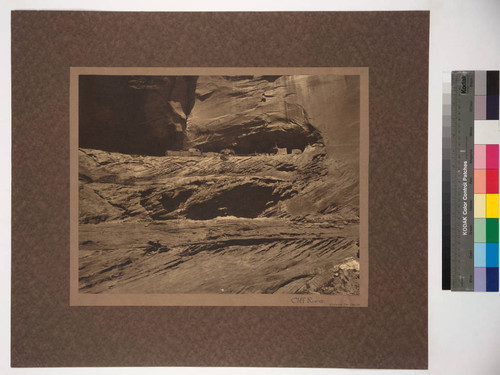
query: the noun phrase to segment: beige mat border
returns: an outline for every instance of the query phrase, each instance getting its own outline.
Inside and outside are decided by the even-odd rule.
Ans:
[[[368,211],[369,135],[369,69],[365,67],[316,67],[308,68],[300,67],[278,68],[266,67],[250,68],[222,67],[218,68],[196,67],[173,68],[141,67],[70,67],[70,306],[287,306],[368,307],[369,264],[368,257]],[[211,294],[97,294],[79,293],[78,286],[78,130],[78,75],[328,75],[360,75],[360,154],[359,158],[360,172],[360,290],[359,296],[294,294],[235,294],[229,295]]]

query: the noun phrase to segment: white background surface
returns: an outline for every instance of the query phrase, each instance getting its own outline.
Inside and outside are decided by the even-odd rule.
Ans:
[[[500,293],[454,293],[441,291],[441,92],[442,72],[454,70],[500,70],[500,0],[382,1],[272,1],[258,0],[250,3],[234,1],[199,1],[179,0],[175,1],[125,0],[115,2],[102,0],[74,1],[27,1],[5,1],[0,6],[0,59],[2,70],[0,77],[0,170],[2,178],[0,186],[1,211],[0,215],[0,291],[2,299],[0,306],[0,373],[17,374],[185,374],[309,374],[462,374],[466,375],[487,374],[500,374]],[[429,370],[380,370],[229,368],[144,368],[10,369],[10,149],[10,12],[14,9],[174,11],[227,10],[240,11],[383,10],[431,10],[429,85],[429,250]]]

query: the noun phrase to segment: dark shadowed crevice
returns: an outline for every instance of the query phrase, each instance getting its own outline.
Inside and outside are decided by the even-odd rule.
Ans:
[[[185,210],[186,217],[190,219],[201,220],[206,220],[221,216],[234,216],[239,217],[254,218],[258,216],[269,206],[277,202],[280,198],[279,194],[274,194],[274,188],[271,186],[262,186],[251,183],[235,186],[234,188],[219,192],[217,195],[207,200],[190,204]]]
[[[195,92],[197,76],[162,77],[146,76],[105,76],[81,75],[79,81],[79,146],[82,147],[129,154],[154,155],[158,156],[164,155],[166,149],[179,150],[186,146],[185,133],[187,118],[195,103]]]

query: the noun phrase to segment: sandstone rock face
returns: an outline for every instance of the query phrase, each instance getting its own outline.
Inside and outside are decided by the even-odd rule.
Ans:
[[[274,153],[276,147],[289,149],[304,149],[306,145],[321,141],[321,136],[311,123],[306,110],[299,102],[296,92],[291,90],[295,80],[289,81],[291,77],[246,77],[200,76],[197,81],[195,106],[188,119],[188,138],[191,145],[205,151],[217,151],[228,148],[232,149],[238,154],[265,153]]]
[[[236,155],[223,158],[221,153],[211,156],[169,156],[161,157],[129,155],[81,148],[79,154],[80,198],[80,223],[96,223],[115,220],[136,221],[167,220],[182,218],[201,220],[230,216],[247,218],[266,217],[279,217],[297,221],[335,223],[350,222],[359,220],[358,194],[357,179],[342,163],[329,172],[330,160],[326,158],[323,147],[308,148],[301,154],[243,156]]]
[[[284,76],[116,77],[82,78],[80,82],[81,96],[85,109],[80,116],[79,181],[79,279],[81,293],[300,293],[355,295],[359,293],[359,82],[356,77],[330,75],[326,76]]]
[[[268,152],[275,152],[274,147],[303,150],[306,145],[322,142],[326,145],[328,153],[339,159],[355,160],[351,166],[356,168],[359,152],[359,144],[352,141],[358,139],[359,131],[359,76],[322,75],[295,75],[293,76],[234,77],[212,76],[200,76],[197,81],[195,106],[188,118],[187,137],[190,145],[206,151],[219,151],[224,148],[231,148],[241,154]]]
[[[357,181],[343,163],[332,168],[323,146],[306,148],[302,154],[262,155],[251,156],[215,154],[199,156],[138,156],[80,148],[80,203],[79,208],[80,290],[87,293],[314,293],[355,295],[359,292],[358,241],[359,216]],[[354,266],[344,270],[338,266],[346,262]]]
[[[296,75],[282,77],[285,86],[289,92],[294,94],[286,97],[287,101],[297,103],[304,108],[311,123],[321,134],[327,155],[330,159],[341,160],[347,163],[351,169],[357,172],[359,167],[359,154],[360,148],[359,141],[360,123],[359,76],[327,75]]]
[[[303,150],[307,145],[325,141],[330,152],[337,146],[355,153],[360,151],[357,145],[345,144],[346,140],[359,129],[359,106],[346,106],[346,92],[356,85],[348,76],[298,76],[178,76],[163,77],[147,76],[81,76],[79,84],[80,108],[79,118],[80,146],[90,148],[131,154],[154,155],[164,155],[166,150],[186,150],[193,147],[205,152],[219,152],[224,149],[234,150],[237,154],[276,153],[276,148],[297,149]]]

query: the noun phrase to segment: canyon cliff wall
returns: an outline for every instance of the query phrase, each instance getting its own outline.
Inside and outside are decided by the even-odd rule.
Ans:
[[[325,143],[328,152],[351,159],[359,153],[359,146],[352,142],[359,130],[359,91],[352,89],[360,86],[357,77],[329,75],[323,76],[301,76],[164,76],[81,76],[79,84],[80,107],[79,116],[80,147],[131,154],[164,156],[166,150],[177,150],[197,148],[205,152],[219,152],[224,149],[234,150],[237,154],[274,153],[276,148],[301,149],[318,142]]]

